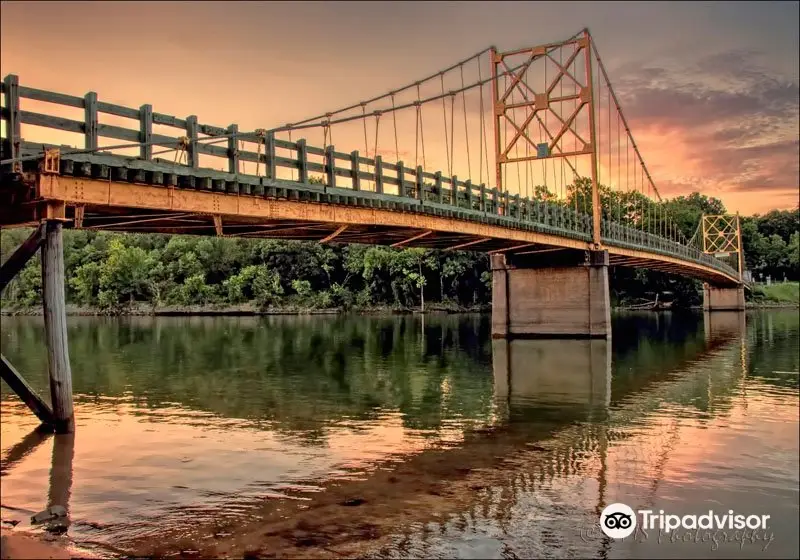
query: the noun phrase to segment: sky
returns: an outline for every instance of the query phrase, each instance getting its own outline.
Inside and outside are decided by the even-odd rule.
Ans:
[[[22,85],[80,96],[94,90],[100,100],[136,108],[147,102],[158,112],[179,116],[198,115],[200,122],[222,126],[237,122],[242,130],[271,127],[329,111],[418,80],[493,44],[501,51],[559,41],[588,26],[643,157],[661,193],[669,197],[696,191],[721,198],[729,210],[749,214],[797,206],[800,187],[798,53],[800,46],[798,2],[323,2],[319,3],[215,2],[3,2],[0,8],[0,74],[17,74]],[[334,137],[337,151],[372,150],[358,129]],[[446,168],[439,144],[429,141],[430,158]],[[409,163],[415,147],[403,151]],[[384,127],[379,143],[383,146],[388,131]]]

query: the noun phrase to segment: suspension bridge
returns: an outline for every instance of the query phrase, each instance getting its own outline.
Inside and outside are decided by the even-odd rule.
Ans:
[[[62,228],[262,238],[280,238],[488,252],[491,256],[493,275],[493,336],[610,337],[608,266],[648,268],[704,280],[705,310],[743,310],[744,303],[741,237],[736,216],[708,216],[689,240],[671,217],[639,149],[591,33],[586,29],[566,40],[504,52],[491,47],[417,81],[345,107],[291,123],[253,130],[200,124],[196,115],[181,118],[156,112],[150,104],[134,108],[101,101],[95,91],[79,96],[22,86],[16,74],[5,77],[2,84],[2,179],[0,183],[0,227],[39,226],[32,236],[2,267],[0,290],[42,246],[45,311],[53,316],[47,339],[55,369],[68,370],[64,324]]]

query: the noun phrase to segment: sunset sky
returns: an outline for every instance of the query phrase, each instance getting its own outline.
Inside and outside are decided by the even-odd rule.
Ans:
[[[267,128],[332,110],[419,79],[494,44],[502,51],[565,39],[585,27],[590,28],[644,158],[663,195],[670,196],[697,191],[721,198],[729,209],[747,214],[797,206],[799,187],[798,2],[594,2],[339,3],[141,2],[3,2],[0,22],[0,74],[18,74],[22,85],[77,95],[95,90],[101,100],[136,108],[148,102],[159,112],[179,116],[197,114],[200,122],[222,126],[237,122],[241,129]],[[337,151],[364,150],[363,133],[359,145],[350,146],[343,135],[336,139]]]

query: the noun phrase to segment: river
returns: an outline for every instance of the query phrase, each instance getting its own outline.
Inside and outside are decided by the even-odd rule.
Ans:
[[[797,310],[749,311],[744,326],[734,313],[709,321],[700,314],[619,313],[613,317],[613,341],[491,340],[488,315],[68,318],[77,428],[73,437],[37,433],[35,416],[2,384],[1,514],[4,526],[26,531],[45,531],[29,522],[31,515],[54,503],[68,508],[68,522],[49,527],[82,549],[106,556],[128,554],[343,557],[606,557],[798,557],[800,321]],[[603,507],[614,502],[675,515],[735,512],[770,516],[767,529],[749,534],[641,531],[621,541],[604,537],[597,524]],[[2,317],[1,350],[38,392],[48,395],[42,319],[35,317]]]

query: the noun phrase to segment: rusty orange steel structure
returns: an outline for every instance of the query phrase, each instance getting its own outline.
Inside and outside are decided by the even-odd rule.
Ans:
[[[702,215],[701,222],[703,253],[720,257],[726,257],[731,253],[736,253],[738,266],[739,278],[743,279],[744,269],[744,258],[743,253],[740,217],[738,213],[734,215]]]
[[[540,160],[550,158],[564,158],[569,165],[569,157],[591,155],[593,242],[596,248],[601,247],[600,230],[600,203],[597,172],[597,156],[595,130],[595,109],[592,72],[591,37],[586,28],[579,36],[565,41],[505,52],[497,52],[493,47],[491,55],[492,62],[496,184],[503,190],[503,166],[509,163]],[[556,75],[549,79],[545,74],[543,87],[537,91],[528,84],[525,77],[537,60],[548,61],[558,68]],[[535,118],[548,140],[543,143],[534,143],[527,131]],[[535,155],[509,157],[509,153],[523,138],[529,148],[536,150]],[[574,86],[572,94],[554,96],[557,85],[567,77]],[[567,47],[574,47],[565,63],[556,60],[552,52]],[[578,123],[581,116],[588,121],[588,140],[578,131]],[[502,138],[501,125],[509,123],[514,130],[512,139]],[[510,84],[501,84],[498,76],[500,67],[513,77]],[[524,101],[508,104],[508,100],[514,89],[519,92]],[[522,57],[524,61],[514,71],[508,61]],[[524,108],[526,117],[520,122],[516,117],[516,108]],[[579,74],[576,63],[582,55],[584,63],[583,76]],[[571,151],[566,145],[569,136],[578,143]],[[552,127],[547,116],[552,116],[555,123]]]

